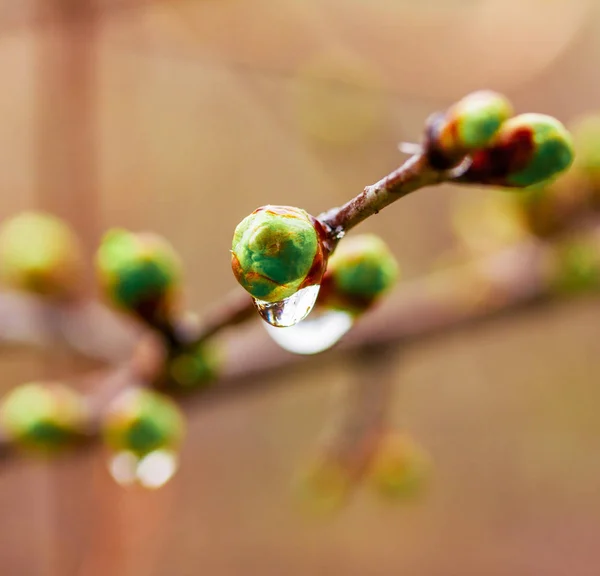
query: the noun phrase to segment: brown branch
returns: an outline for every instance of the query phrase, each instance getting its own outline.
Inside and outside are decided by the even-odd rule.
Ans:
[[[358,195],[340,207],[332,209],[322,214],[318,218],[331,232],[332,237],[338,240],[351,229],[390,204],[412,192],[424,187],[440,183],[447,180],[451,177],[451,173],[434,170],[429,164],[425,154],[419,154],[411,157],[401,166],[374,184],[368,186]]]
[[[450,269],[435,272],[423,278],[405,282],[384,302],[376,309],[369,312],[343,340],[336,349],[342,354],[361,348],[367,343],[374,345],[396,342],[411,343],[503,314],[514,312],[532,303],[550,297],[546,275],[548,258],[552,255],[552,247],[533,239],[477,261]],[[285,351],[273,342],[261,325],[257,323],[243,331],[236,331],[227,341],[227,362],[219,382],[196,397],[201,401],[257,390],[263,385],[272,385],[273,381],[267,378],[291,369],[324,360],[329,354],[322,355],[318,358],[295,355]]]
[[[139,326],[123,317],[118,316],[109,309],[94,301],[74,302],[54,302],[31,295],[13,292],[0,293],[0,344],[5,347],[9,345],[51,348],[63,343],[76,353],[103,363],[114,364],[125,360],[130,357],[143,329]]]
[[[423,278],[405,282],[380,306],[366,315],[337,347],[337,352],[321,355],[317,361],[323,362],[357,350],[371,349],[401,342],[406,345],[501,315],[515,312],[535,302],[552,301],[547,275],[549,259],[554,251],[552,245],[533,239],[479,260],[450,269],[435,272]],[[203,403],[257,390],[275,383],[272,377],[289,369],[315,364],[315,358],[290,354],[277,346],[258,322],[253,325],[232,333],[226,342],[227,360],[219,380],[210,387],[199,387],[194,394],[187,394],[179,399],[188,410],[196,405],[195,399]],[[90,412],[89,432],[81,447],[97,440],[101,417],[108,402],[123,388],[133,385],[150,385],[161,366],[163,344],[156,338],[142,340],[145,346],[138,345],[131,361],[115,368],[86,377]],[[214,335],[221,329],[247,317],[247,299],[233,294],[199,329],[195,336]],[[16,453],[8,439],[0,437],[0,458],[6,459]]]

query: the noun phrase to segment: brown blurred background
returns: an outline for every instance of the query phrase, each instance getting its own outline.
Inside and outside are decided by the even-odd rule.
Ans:
[[[43,207],[69,219],[92,251],[103,229],[116,225],[166,234],[186,261],[189,306],[200,312],[234,284],[227,255],[234,225],[253,208],[266,203],[295,204],[315,213],[341,203],[400,164],[399,140],[418,141],[425,116],[476,88],[505,91],[518,110],[550,113],[567,122],[598,107],[600,92],[600,5],[588,0],[0,0],[0,90],[1,218],[26,208]],[[52,463],[22,461],[5,466],[0,475],[0,574],[10,576],[364,575],[459,576],[595,576],[600,573],[600,410],[599,305],[593,300],[581,300],[540,309],[441,337],[397,355],[394,424],[405,427],[429,449],[437,465],[433,485],[425,500],[408,506],[389,506],[362,490],[341,514],[326,520],[307,519],[294,508],[288,487],[298,464],[312,449],[330,413],[330,388],[349,379],[349,367],[330,362],[285,375],[285,385],[194,410],[179,475],[159,492],[119,489],[108,476],[102,451]],[[453,241],[448,216],[454,197],[469,193],[447,187],[421,191],[366,222],[360,230],[379,232],[392,246],[408,279],[425,273]],[[25,380],[84,369],[74,361],[18,351],[2,356],[3,391]]]

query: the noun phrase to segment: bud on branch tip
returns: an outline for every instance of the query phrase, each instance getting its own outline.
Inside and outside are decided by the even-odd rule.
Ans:
[[[324,244],[325,234],[319,222],[303,210],[294,207],[269,205],[259,208],[240,222],[235,231],[232,243],[232,269],[237,280],[254,298],[268,302],[275,302],[285,299],[304,287],[320,282],[326,263]]]

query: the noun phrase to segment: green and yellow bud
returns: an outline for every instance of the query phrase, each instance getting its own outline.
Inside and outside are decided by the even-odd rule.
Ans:
[[[132,452],[140,458],[158,450],[176,450],[182,440],[185,426],[183,414],[176,403],[168,397],[153,391],[141,388],[132,388],[121,393],[110,405],[103,419],[103,433],[106,444],[116,452]]]
[[[269,205],[257,209],[243,220],[236,228],[232,243],[232,268],[237,281],[256,299],[269,302],[278,302],[292,295],[304,287],[320,283],[326,264],[325,252],[323,244],[325,236],[320,224],[305,211],[294,207]]]
[[[167,361],[168,373],[166,380],[175,384],[175,389],[181,391],[193,390],[210,385],[218,376],[222,363],[222,352],[214,342],[204,342],[190,349],[179,351],[171,358]]]
[[[379,236],[369,234],[346,237],[339,245],[329,260],[327,271],[323,280],[318,302],[322,306],[359,313],[363,311],[391,289],[397,282],[399,275],[399,266],[394,256],[387,245]]]
[[[511,103],[502,95],[488,90],[471,93],[449,108],[446,113],[433,116],[430,120],[428,133],[430,153],[430,162],[435,168],[444,169],[450,168],[457,164],[468,152],[487,146],[505,121],[513,115],[513,109]]]
[[[526,216],[522,205],[519,201],[520,196],[504,191],[472,191],[468,192],[476,192],[458,200],[453,207],[451,218],[452,229],[463,248],[472,254],[484,254],[493,252],[524,240],[530,234]]]
[[[0,406],[0,424],[5,434],[20,447],[43,452],[52,452],[64,447],[84,434],[88,411],[84,399],[75,391],[61,384],[53,383],[29,383],[17,387],[4,398]]]
[[[299,502],[309,512],[319,514],[329,514],[337,512],[347,501],[354,483],[353,477],[349,470],[339,462],[326,455],[322,455],[308,464],[301,472],[296,482],[295,489]]]
[[[446,122],[439,135],[439,144],[447,150],[471,150],[484,147],[490,142],[502,124],[513,115],[513,109],[511,104],[505,96],[492,91],[478,91],[468,95],[460,100],[449,109],[446,114]]]
[[[430,455],[408,435],[388,432],[382,435],[370,462],[366,476],[367,481],[378,493],[387,498],[404,500],[413,498],[419,495],[426,486],[430,476],[432,465]]]
[[[132,233],[124,230],[116,229],[108,232],[104,237],[98,250],[96,260],[97,275],[106,298],[117,307],[133,313],[148,321],[169,319],[174,314],[182,276],[180,259],[170,244],[160,236],[149,233]]]
[[[541,114],[530,113],[517,116],[506,121],[502,125],[489,146],[473,153],[472,164],[460,180],[510,187],[518,187],[522,188],[538,184],[551,179],[567,169],[573,163],[574,153],[571,135],[559,121],[552,117]]]
[[[600,114],[593,114],[580,119],[573,125],[572,130],[574,145],[576,153],[575,157],[574,168],[582,173],[591,180],[594,185],[600,187]]]
[[[81,246],[77,238],[66,223],[52,215],[39,212],[24,212],[3,222],[0,227],[0,277],[5,284],[13,288],[48,296],[66,298],[76,295],[80,287],[83,274],[83,262]]]
[[[583,237],[565,240],[557,244],[554,248],[550,266],[550,280],[553,291],[569,295],[590,292],[600,292],[600,243],[593,237]]]

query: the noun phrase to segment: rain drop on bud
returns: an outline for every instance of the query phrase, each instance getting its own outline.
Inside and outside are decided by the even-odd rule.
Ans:
[[[318,308],[309,317],[293,326],[286,328],[277,328],[270,325],[265,325],[267,331],[273,340],[282,348],[293,353],[307,355],[320,353],[332,347],[350,330],[356,317],[348,312],[341,310],[326,309]]]
[[[313,308],[318,296],[320,287],[319,283],[302,289],[288,297],[278,302],[268,302],[257,299],[253,300],[260,315],[269,325],[278,329],[292,327],[307,317]]]
[[[269,324],[279,327],[292,326],[306,317],[315,304],[326,267],[328,250],[326,248],[327,234],[320,222],[305,211],[294,207],[269,205],[257,209],[243,220],[236,228],[232,242],[232,270],[240,285],[251,295],[262,318]]]

